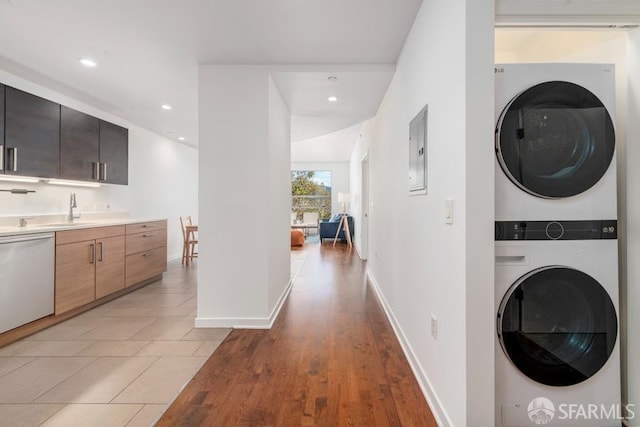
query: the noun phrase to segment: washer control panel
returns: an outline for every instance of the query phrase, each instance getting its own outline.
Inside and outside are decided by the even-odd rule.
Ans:
[[[617,220],[594,220],[588,221],[580,220],[578,221],[495,221],[495,241],[502,241],[527,240],[587,240],[610,239],[617,239]]]

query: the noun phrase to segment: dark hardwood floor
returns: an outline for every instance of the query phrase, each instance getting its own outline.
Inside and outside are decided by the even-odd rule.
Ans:
[[[330,242],[322,245],[307,245],[304,249],[308,254],[289,297],[271,330],[233,330],[163,416],[157,425],[166,426],[437,426],[435,421],[373,290],[366,283],[364,262],[344,245],[333,247]]]

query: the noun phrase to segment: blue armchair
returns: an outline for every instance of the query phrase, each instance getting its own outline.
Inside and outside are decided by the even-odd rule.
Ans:
[[[329,239],[334,239],[336,235],[342,214],[337,214],[329,220],[322,220],[319,224],[319,231],[320,241],[326,238]],[[353,217],[347,214],[347,220],[352,240],[354,233],[354,228]],[[346,240],[346,237],[343,228],[337,237],[343,240]]]

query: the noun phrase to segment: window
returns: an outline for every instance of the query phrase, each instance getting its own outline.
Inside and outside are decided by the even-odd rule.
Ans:
[[[329,219],[331,215],[331,171],[291,171],[292,191],[292,212],[296,214],[299,221],[302,217],[304,212],[318,212],[321,219]]]

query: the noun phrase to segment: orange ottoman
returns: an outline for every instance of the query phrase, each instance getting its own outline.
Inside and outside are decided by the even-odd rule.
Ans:
[[[303,231],[299,229],[294,229],[292,230],[291,231],[291,247],[298,246],[303,246],[305,241],[305,237]]]

